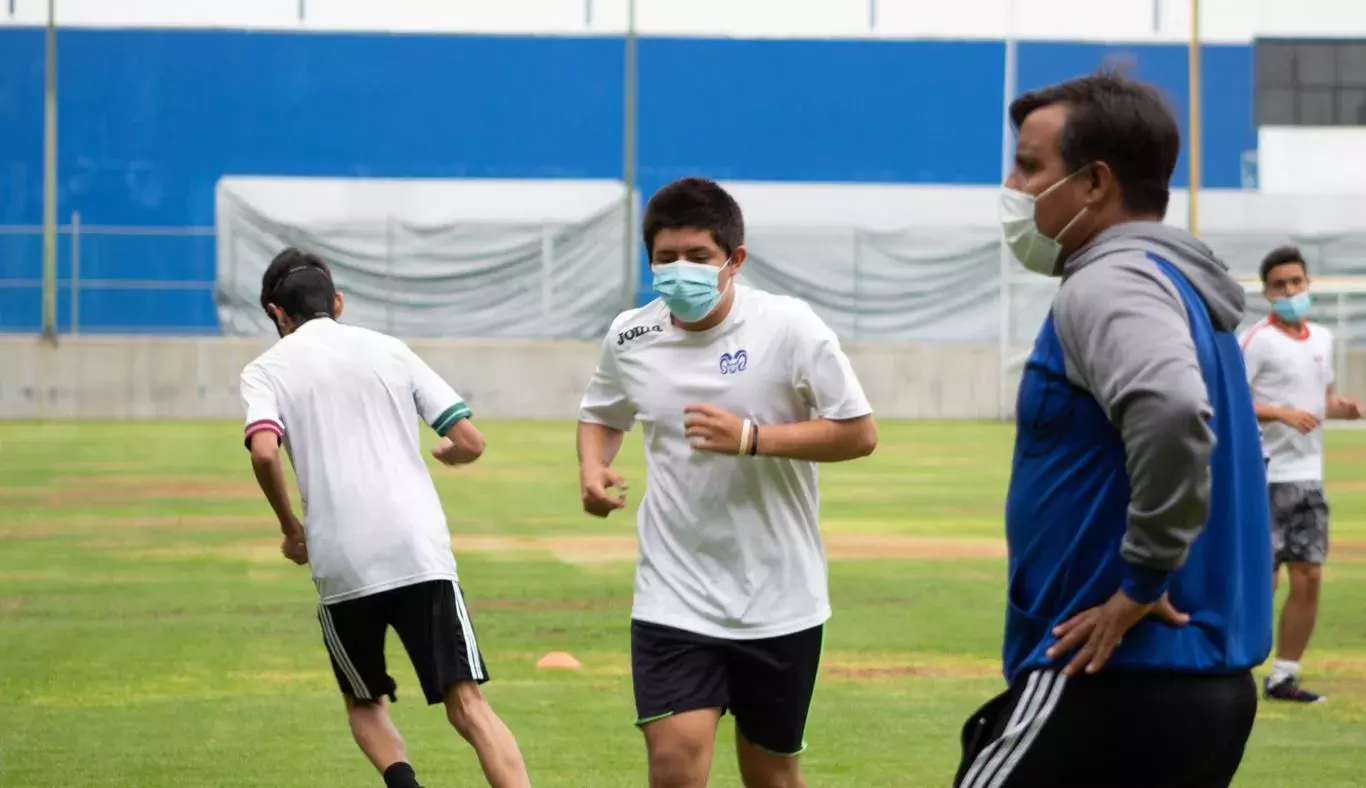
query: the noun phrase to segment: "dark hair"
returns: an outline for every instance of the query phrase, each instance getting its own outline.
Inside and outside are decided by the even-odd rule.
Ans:
[[[1284,245],[1271,250],[1264,258],[1260,266],[1260,278],[1263,284],[1266,283],[1271,270],[1281,265],[1293,263],[1298,264],[1308,273],[1308,267],[1299,249],[1292,245]]]
[[[263,311],[268,304],[274,304],[297,324],[319,316],[331,316],[334,305],[336,291],[330,270],[325,262],[316,255],[291,247],[279,253],[271,262],[263,275],[260,300]]]
[[[1170,196],[1170,179],[1175,169],[1181,146],[1180,132],[1174,116],[1157,90],[1146,84],[1129,79],[1115,70],[1077,78],[1023,94],[1012,102],[1009,112],[1012,123],[1017,130],[1032,112],[1058,103],[1067,106],[1068,114],[1058,141],[1059,152],[1070,174],[1093,162],[1103,161],[1111,168],[1118,182],[1125,207],[1130,211],[1165,216]]]
[[[652,257],[655,237],[661,230],[670,229],[693,228],[709,231],[714,240],[728,256],[744,242],[744,224],[741,210],[737,202],[720,185],[709,179],[691,177],[677,180],[663,187],[652,196],[647,205],[643,219],[643,235],[648,257]]]

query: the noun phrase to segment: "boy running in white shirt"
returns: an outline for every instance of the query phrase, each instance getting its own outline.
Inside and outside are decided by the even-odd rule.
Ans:
[[[706,785],[718,720],[728,710],[735,716],[740,773],[746,787],[795,788],[804,784],[797,764],[822,650],[824,622],[830,617],[825,560],[818,524],[817,463],[852,459],[872,453],[878,439],[872,411],[836,336],[803,301],[756,290],[734,282],[746,256],[741,210],[728,193],[711,181],[689,178],[665,186],[649,201],[642,224],[658,300],[616,318],[604,342],[600,361],[580,408],[578,442],[584,509],[600,517],[624,506],[625,481],[610,467],[635,420],[643,424],[648,486],[637,522],[640,548],[631,627],[632,670],[638,722],[646,739],[651,787],[683,788]]]
[[[1263,691],[1268,699],[1313,703],[1326,698],[1299,686],[1299,664],[1316,623],[1322,573],[1329,542],[1329,509],[1323,486],[1323,422],[1324,418],[1355,419],[1361,416],[1361,404],[1334,392],[1333,337],[1327,327],[1306,320],[1311,301],[1308,269],[1299,250],[1288,246],[1271,251],[1259,267],[1264,294],[1274,307],[1271,315],[1246,331],[1241,342],[1258,419],[1262,422],[1264,454],[1268,457],[1268,475],[1277,580],[1284,563],[1290,579],[1290,590],[1280,618],[1275,661]]]
[[[446,520],[421,451],[416,425],[419,416],[442,438],[432,452],[445,465],[474,462],[485,447],[462,398],[401,341],[383,334],[337,323],[343,306],[325,262],[313,255],[288,248],[274,259],[263,276],[261,303],[282,338],[242,371],[241,390],[246,409],[245,435],[255,475],[284,532],[283,553],[297,564],[310,564],[320,599],[318,616],[325,644],[344,699],[353,737],[390,788],[419,788],[403,740],[388,715],[385,699],[395,700],[396,683],[386,672],[384,643],[391,625],[403,642],[429,704],[444,703],[450,724],[475,748],[490,786],[517,788],[530,785],[517,742],[479,690],[488,677],[458,580]],[[292,511],[279,450],[283,441],[296,472],[306,525]]]

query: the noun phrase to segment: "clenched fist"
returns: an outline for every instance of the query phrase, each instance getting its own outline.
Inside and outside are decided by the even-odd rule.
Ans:
[[[608,466],[596,466],[581,469],[581,491],[583,507],[588,514],[598,517],[607,517],[612,511],[626,507],[625,491],[629,488],[626,480]],[[614,489],[618,494],[611,494]]]

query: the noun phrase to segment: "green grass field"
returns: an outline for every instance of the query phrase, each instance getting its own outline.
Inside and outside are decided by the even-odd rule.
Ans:
[[[277,528],[254,484],[236,424],[0,424],[0,786],[329,786],[372,786],[380,782],[351,741],[317,626],[309,573],[279,557]],[[804,765],[811,786],[946,786],[956,763],[958,729],[968,713],[1001,688],[998,667],[1004,566],[1001,515],[1012,433],[999,425],[884,424],[879,451],[869,460],[823,469],[823,522],[828,541],[834,610]],[[485,423],[489,454],[473,468],[436,471],[471,609],[494,678],[486,691],[519,738],[536,785],[602,787],[644,785],[643,745],[633,723],[627,640],[635,524],[630,515],[599,521],[579,513],[572,424]],[[1306,683],[1332,696],[1314,708],[1263,707],[1237,786],[1360,786],[1366,763],[1366,432],[1334,432],[1328,437],[1335,540],[1318,631],[1306,664]],[[477,762],[437,710],[425,707],[395,637],[389,655],[401,697],[393,713],[425,785],[478,785]],[[723,722],[712,784],[737,786],[729,722]],[[537,671],[533,663],[549,650],[568,650],[584,663],[579,671]],[[631,439],[621,462],[637,500],[644,488],[639,443]]]

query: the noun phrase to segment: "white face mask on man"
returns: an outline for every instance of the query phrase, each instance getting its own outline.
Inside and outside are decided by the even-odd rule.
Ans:
[[[1089,208],[1083,207],[1053,239],[1043,235],[1036,224],[1035,213],[1037,202],[1087,169],[1082,168],[1055,183],[1037,197],[1003,186],[999,198],[999,214],[1005,242],[1018,261],[1030,271],[1047,276],[1060,276],[1058,261],[1062,248],[1059,239],[1085,215]]]

